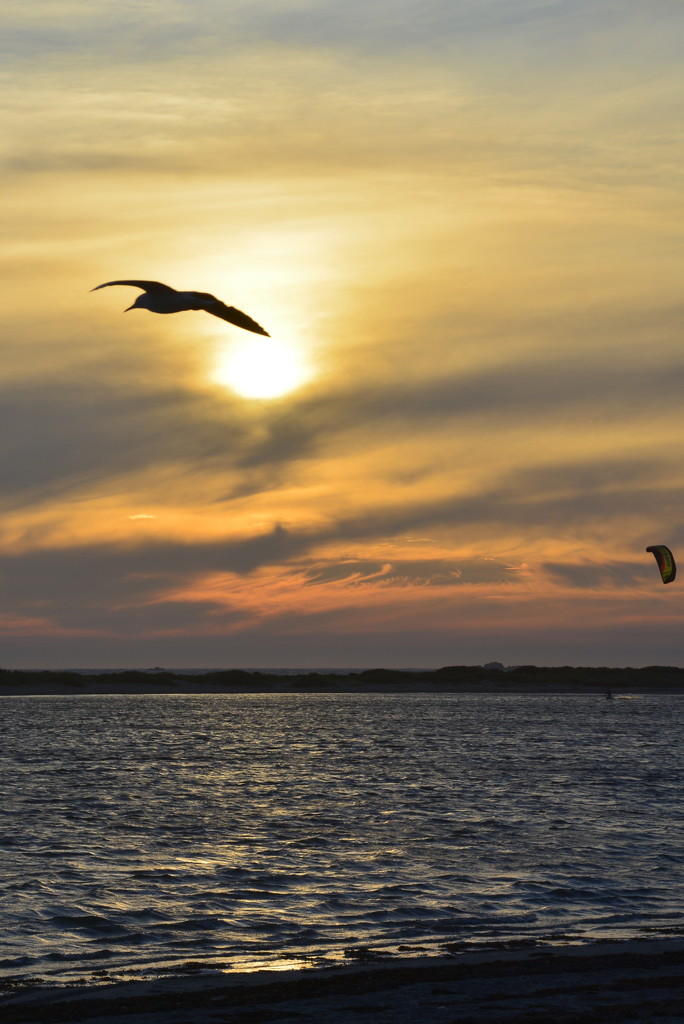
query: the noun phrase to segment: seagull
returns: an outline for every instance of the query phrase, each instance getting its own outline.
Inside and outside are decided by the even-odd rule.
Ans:
[[[191,291],[178,291],[167,285],[155,281],[135,280],[119,280],[105,283],[95,287],[92,291],[115,285],[131,286],[142,289],[143,293],[136,300],[126,311],[136,308],[144,308],[156,313],[165,314],[189,310],[203,310],[243,329],[268,337],[271,335],[245,313],[231,306],[226,305],[210,293]]]

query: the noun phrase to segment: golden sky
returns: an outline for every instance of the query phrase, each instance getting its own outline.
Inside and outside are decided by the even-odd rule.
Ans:
[[[683,664],[680,581],[663,588],[647,545],[660,542],[684,552],[684,346],[682,340],[681,44],[684,10],[675,0],[401,0],[389,6],[378,0],[193,0],[7,2],[4,66],[1,429],[0,660],[4,666],[436,666],[458,663]],[[265,325],[269,340],[197,311],[165,316],[127,308],[139,293],[128,287],[89,291],[104,282],[132,277],[213,293]]]

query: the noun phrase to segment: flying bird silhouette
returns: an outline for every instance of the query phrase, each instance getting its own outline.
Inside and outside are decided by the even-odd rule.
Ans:
[[[228,306],[211,294],[193,291],[178,291],[167,285],[155,281],[135,280],[120,280],[104,283],[91,290],[96,290],[115,285],[130,286],[140,288],[143,292],[126,311],[136,308],[147,309],[155,313],[166,314],[189,310],[202,310],[243,329],[268,337],[271,337],[259,324],[246,314],[232,306]]]

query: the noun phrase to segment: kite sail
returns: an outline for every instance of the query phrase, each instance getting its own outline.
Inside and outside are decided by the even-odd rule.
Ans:
[[[666,545],[653,545],[646,548],[646,551],[653,553],[659,568],[663,583],[666,584],[674,581],[676,574],[676,564],[671,550]]]

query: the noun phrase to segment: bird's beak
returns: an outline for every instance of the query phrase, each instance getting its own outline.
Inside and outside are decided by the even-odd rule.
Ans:
[[[133,305],[129,307],[128,307],[123,311],[126,312],[136,307]]]

